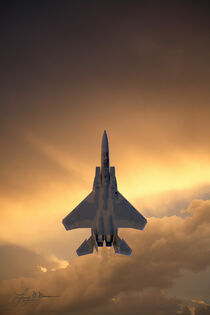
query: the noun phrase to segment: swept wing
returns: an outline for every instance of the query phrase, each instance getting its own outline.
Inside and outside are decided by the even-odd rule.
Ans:
[[[126,200],[118,191],[115,195],[114,206],[114,213],[116,225],[119,228],[132,228],[136,229],[143,230],[147,222],[147,220]]]

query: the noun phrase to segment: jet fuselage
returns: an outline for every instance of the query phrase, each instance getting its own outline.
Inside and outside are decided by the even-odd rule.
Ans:
[[[103,246],[103,242],[105,241],[107,247],[112,245],[114,235],[118,230],[114,227],[113,218],[113,207],[112,200],[111,195],[112,197],[113,190],[110,184],[110,178],[109,155],[109,149],[108,140],[107,136],[106,131],[104,131],[101,148],[101,163],[99,183],[98,188],[94,187],[96,194],[96,200],[98,197],[99,203],[99,207],[96,216],[96,224],[95,228],[92,228],[92,232],[95,236],[96,241],[99,246]],[[96,173],[96,178],[98,175]]]
[[[91,237],[87,240],[85,240],[77,250],[77,255],[85,255],[93,252],[94,247],[97,251],[98,246],[103,246],[104,240],[107,247],[114,246],[115,253],[129,255],[133,252],[126,242],[118,237],[118,228],[127,227],[142,230],[148,221],[118,192],[115,174],[115,167],[109,166],[109,148],[107,135],[106,131],[104,131],[101,148],[101,167],[96,167],[94,183],[92,192],[71,212],[63,219],[63,224],[67,230],[78,228],[91,228]]]

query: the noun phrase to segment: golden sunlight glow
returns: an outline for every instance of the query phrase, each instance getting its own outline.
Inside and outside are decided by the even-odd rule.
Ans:
[[[157,159],[149,157],[145,154],[136,150],[128,148],[128,153],[122,157],[116,166],[116,175],[119,189],[120,186],[121,191],[125,192],[128,197],[133,198],[142,197],[148,195],[160,193],[164,191],[188,189],[188,188],[208,182],[210,177],[210,161],[204,156],[193,155],[189,153],[188,155],[181,152],[174,152],[173,156],[157,157]],[[91,188],[93,183],[95,170],[94,168],[96,165],[91,170],[87,160],[81,156],[80,161],[72,156],[68,156],[63,152],[59,151],[54,147],[34,137],[28,137],[33,144],[41,151],[57,163],[67,170],[73,170],[77,176]],[[71,188],[74,192],[74,200],[83,196],[84,194],[84,189],[81,182],[81,187],[78,187],[74,184]],[[63,192],[66,196],[65,191],[60,190],[59,196]],[[58,186],[54,187],[57,192]],[[88,177],[92,174],[92,178]],[[99,156],[100,154],[100,147],[99,149]]]
[[[141,155],[133,155],[128,157],[126,164],[127,165],[126,169],[120,166],[125,163],[125,159],[121,162],[118,169],[116,169],[116,176],[118,180],[118,189],[131,198],[137,198],[160,193],[165,191],[189,189],[192,187],[209,182],[210,174],[210,165],[208,160],[204,157],[198,157],[200,156],[193,157],[177,153],[176,157],[165,161],[164,160],[151,161],[145,158],[137,158]]]
[[[164,191],[177,190],[187,189],[197,185],[203,184],[208,182],[210,177],[210,165],[200,165],[200,163],[195,161],[188,164],[185,169],[179,169],[175,167],[172,169],[165,169],[159,166],[158,168],[151,166],[146,172],[139,169],[131,170],[128,174],[121,176],[117,176],[121,178],[118,187],[121,187],[122,191],[132,198],[142,197],[148,195],[156,194],[160,193]]]
[[[27,138],[35,147],[40,152],[55,162],[68,172],[68,170],[73,170],[75,174],[73,178],[69,175],[69,180],[62,182],[55,177],[50,179],[46,184],[46,188],[42,189],[30,195],[24,195],[18,200],[1,200],[1,204],[5,211],[1,212],[0,229],[0,237],[2,241],[19,243],[21,245],[32,246],[37,250],[47,247],[47,239],[52,243],[54,239],[62,239],[66,236],[71,237],[71,245],[74,247],[78,240],[78,235],[81,237],[88,233],[85,229],[77,233],[76,231],[67,234],[61,222],[63,217],[76,207],[86,196],[92,189],[96,165],[90,165],[88,160],[81,154],[80,161],[73,156],[69,156],[64,152],[54,146],[45,143],[33,137]],[[210,164],[207,156],[196,156],[189,153],[177,152],[172,155],[157,155],[151,158],[147,152],[132,149],[128,148],[127,152],[114,152],[111,161],[116,168],[116,176],[119,190],[131,203],[136,199],[168,191],[189,189],[194,186],[203,184],[208,182],[210,177]],[[67,262],[63,261],[60,268],[65,268]],[[42,245],[44,237],[46,244]],[[10,227],[8,230],[8,221]]]

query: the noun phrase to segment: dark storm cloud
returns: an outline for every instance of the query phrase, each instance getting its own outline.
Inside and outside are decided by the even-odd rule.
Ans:
[[[38,100],[47,94],[47,98],[52,97],[56,99],[62,94],[90,97],[99,91],[99,95],[109,94],[113,91],[120,91],[124,88],[133,92],[138,89],[144,96],[160,94],[161,90],[166,96],[171,89],[175,92],[182,92],[183,96],[186,90],[192,94],[193,90],[192,85],[202,89],[203,94],[209,78],[207,69],[209,52],[208,29],[208,16],[205,4],[193,3],[190,7],[187,3],[170,5],[165,2],[156,5],[152,2],[121,2],[120,6],[117,2],[78,2],[74,1],[57,5],[53,3],[21,6],[22,4],[8,7],[5,12],[2,45],[3,62],[2,64],[5,76],[3,83],[7,104],[14,105],[14,97],[21,100],[21,108],[29,107],[33,114],[37,112],[36,104]],[[56,106],[51,104],[45,105],[46,109]],[[78,108],[71,104],[71,105],[77,113]],[[22,106],[24,97],[26,104]]]
[[[43,301],[35,305],[27,305],[23,312],[33,314],[54,314],[58,313],[65,314],[69,312],[83,314],[94,313],[104,309],[110,310],[110,314],[115,314],[119,310],[125,309],[123,315],[128,313],[130,303],[133,314],[137,313],[142,306],[142,314],[157,314],[161,312],[165,314],[176,314],[176,310],[180,310],[183,301],[173,298],[168,298],[158,290],[172,286],[174,280],[179,276],[182,269],[197,271],[203,270],[210,265],[209,252],[210,205],[209,201],[194,201],[188,210],[193,215],[184,219],[177,217],[151,218],[145,231],[139,236],[139,231],[133,231],[129,233],[121,232],[132,246],[134,251],[131,257],[116,256],[106,249],[98,254],[87,257],[80,257],[65,269],[52,272],[48,272],[37,278],[22,278],[19,282],[19,287],[35,287],[42,291],[60,295],[59,300]],[[1,296],[11,294],[19,280],[4,281],[4,286],[1,290]],[[12,305],[8,314],[14,310]],[[150,301],[155,301],[151,305]],[[185,309],[183,314],[187,314]]]
[[[95,161],[96,145],[103,129],[108,128],[116,140],[116,148],[121,148],[121,156],[125,154],[126,143],[138,147],[138,153],[153,156],[168,154],[165,158],[170,160],[176,150],[202,153],[208,149],[209,133],[209,92],[209,30],[208,7],[206,3],[184,1],[180,3],[172,4],[165,1],[159,3],[143,1],[124,1],[120,2],[94,1],[87,2],[75,1],[58,3],[46,1],[32,4],[27,2],[4,4],[1,11],[1,49],[0,53],[1,67],[1,114],[0,119],[1,163],[2,167],[1,186],[6,195],[11,195],[28,189],[29,193],[40,188],[42,182],[48,183],[51,177],[59,177],[63,180],[75,182],[73,174],[66,174],[66,180],[63,169],[36,151],[23,141],[24,135],[29,133],[79,158],[82,151],[89,161]]]

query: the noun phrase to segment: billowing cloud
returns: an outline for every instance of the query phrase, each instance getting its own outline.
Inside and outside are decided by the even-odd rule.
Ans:
[[[1,291],[1,296],[7,293],[7,298],[18,285],[22,290],[26,287],[53,294],[60,295],[59,299],[43,300],[38,303],[32,302],[23,307],[19,304],[20,314],[29,311],[35,314],[55,313],[67,314],[68,312],[81,314],[96,313],[105,309],[109,310],[114,313],[122,309],[122,314],[127,314],[130,306],[133,310],[133,314],[137,314],[142,306],[142,314],[152,314],[152,308],[155,314],[176,314],[176,311],[181,310],[183,301],[165,296],[160,290],[172,286],[174,280],[180,276],[181,269],[188,269],[194,271],[205,270],[210,264],[209,246],[210,212],[210,201],[194,200],[188,209],[190,216],[183,218],[175,216],[159,218],[151,218],[144,232],[134,230],[121,232],[133,249],[134,253],[130,258],[113,254],[112,248],[104,248],[97,254],[81,257],[73,261],[68,268],[43,273],[38,277],[4,281]],[[12,303],[8,314],[14,310]]]
[[[38,254],[33,251],[23,247],[16,245],[6,244],[2,244],[0,247],[0,258],[1,256],[0,264],[0,281],[17,278],[26,277],[35,277],[48,270],[55,270],[60,268],[64,268],[66,266],[67,262],[60,260],[56,256],[46,257],[41,256],[43,255]]]
[[[210,312],[210,305],[200,305],[196,307],[194,307],[194,309],[195,315],[208,315]]]
[[[196,186],[189,189],[181,190],[174,190],[160,193],[160,194],[146,196],[141,198],[137,198],[135,201],[136,205],[136,208],[143,212],[146,217],[159,217],[175,215],[183,216],[190,215],[185,210],[190,204],[192,200],[197,199],[202,200],[206,200],[210,199],[210,187],[209,183],[204,185]]]

